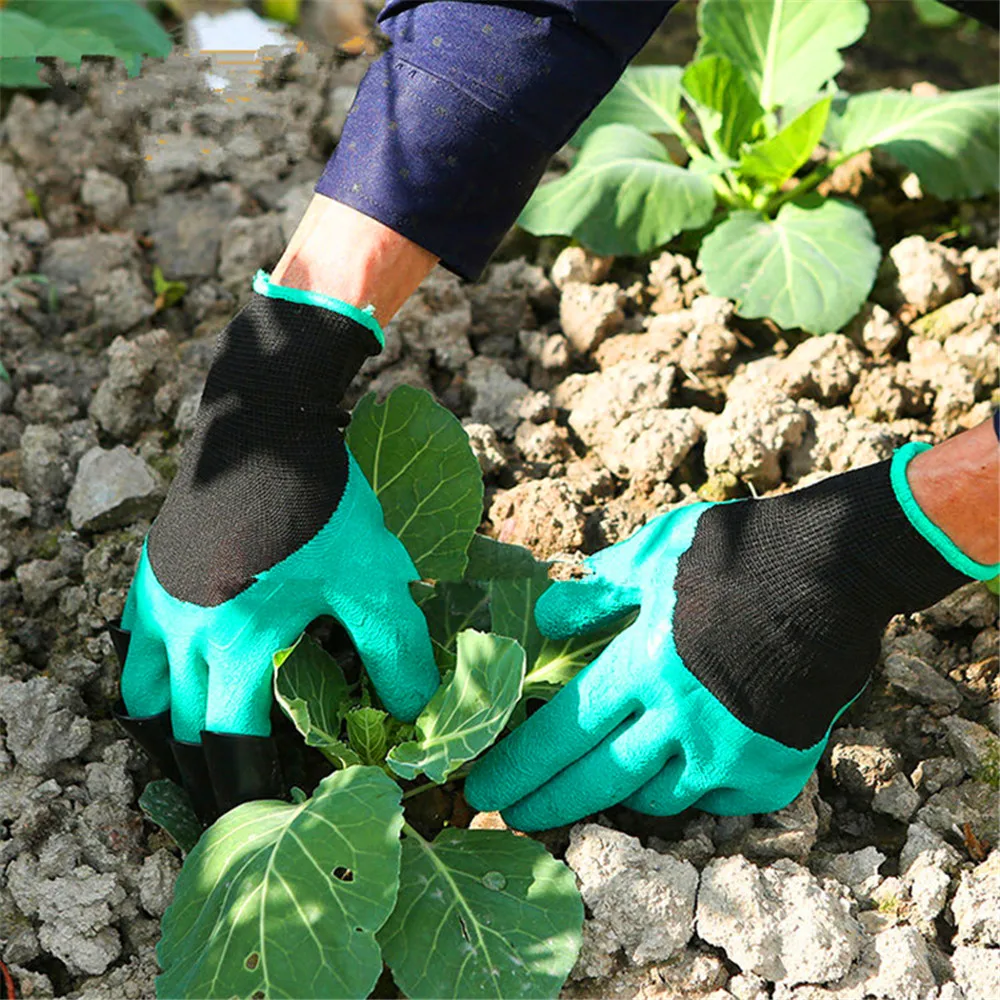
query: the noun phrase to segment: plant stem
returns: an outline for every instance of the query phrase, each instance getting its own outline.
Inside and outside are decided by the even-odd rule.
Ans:
[[[809,192],[830,175],[839,166],[851,156],[841,153],[833,159],[816,168],[799,181],[790,191],[779,193],[770,199],[763,209],[764,213],[770,215],[777,211],[781,206]]]
[[[443,786],[433,782],[428,783],[406,791],[402,795],[401,799],[403,801],[432,789],[441,787]],[[449,782],[465,778],[471,769],[470,767],[465,769],[460,769],[450,776],[446,781]]]

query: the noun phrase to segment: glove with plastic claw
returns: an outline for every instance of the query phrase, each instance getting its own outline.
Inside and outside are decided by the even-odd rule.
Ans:
[[[331,614],[346,628],[387,711],[412,722],[440,683],[424,618],[410,596],[408,584],[419,577],[402,544],[385,528],[379,503],[344,441],[341,397],[367,356],[377,353],[384,341],[376,320],[361,310],[328,296],[276,286],[259,271],[250,301],[221,334],[204,390],[194,430],[164,504],[149,533],[126,602],[115,646],[125,651],[120,722],[170,770],[178,771],[204,819],[249,799],[283,794],[270,729],[272,655],[292,643],[310,620]]]
[[[962,553],[918,508],[906,479],[906,465],[926,445],[910,444],[885,461],[778,498],[685,506],[655,519],[630,538],[587,559],[588,578],[552,584],[536,604],[536,620],[542,633],[555,639],[584,635],[638,610],[638,617],[599,657],[472,768],[464,792],[474,809],[498,810],[514,829],[533,830],[567,824],[618,802],[652,815],[673,815],[692,805],[723,816],[767,812],[786,806],[804,786],[822,754],[835,720],[865,687],[878,657],[883,629],[893,614],[929,606],[968,580],[997,576],[998,567],[977,564]]]

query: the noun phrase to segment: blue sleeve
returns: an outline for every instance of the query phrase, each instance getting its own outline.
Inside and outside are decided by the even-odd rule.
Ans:
[[[380,221],[440,257],[446,267],[465,278],[476,278],[533,191],[549,160],[608,91],[669,10],[675,0],[544,0],[516,3],[459,2],[455,0],[390,0],[379,18],[392,46],[366,73],[339,142],[315,190]]]

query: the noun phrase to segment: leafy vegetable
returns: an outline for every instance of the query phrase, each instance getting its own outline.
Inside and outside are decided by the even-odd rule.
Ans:
[[[868,7],[862,0],[702,0],[697,10],[701,39],[696,59],[687,68],[646,66],[629,70],[578,131],[579,153],[568,173],[536,190],[518,221],[533,234],[567,234],[602,254],[647,254],[684,231],[695,231],[709,292],[735,299],[740,315],[770,318],[782,326],[820,333],[839,329],[852,318],[874,283],[880,256],[872,229],[857,209],[819,199],[814,190],[848,157],[878,147],[917,175],[924,189],[940,198],[978,197],[1000,187],[1000,88],[993,86],[930,97],[888,91],[849,97],[835,93],[834,77],[843,65],[841,50],[859,39],[868,21]],[[680,142],[688,163],[675,163],[659,135]]]
[[[444,830],[430,843],[408,827],[404,839],[398,906],[378,935],[386,960],[399,987],[413,1000],[477,997],[555,997],[579,953],[584,912],[572,872],[549,855],[539,842],[498,831]]]
[[[420,574],[427,579],[460,580],[467,565],[466,551],[482,516],[483,488],[479,463],[468,444],[468,437],[458,420],[423,390],[401,385],[380,405],[372,393],[362,399],[355,409],[346,440],[382,506],[387,527],[404,543]]]
[[[362,706],[349,710],[345,719],[349,744],[359,757],[362,764],[380,765],[385,759],[388,748],[389,734],[389,716],[385,711],[368,706]]]
[[[364,997],[371,991],[383,967],[375,935],[395,905],[400,861],[399,835],[403,820],[399,787],[378,768],[356,766],[324,778],[312,798],[298,805],[263,800],[241,805],[216,821],[190,853],[176,883],[174,901],[165,913],[156,957],[164,973],[156,979],[158,997],[249,997],[257,993],[268,998]]]
[[[138,803],[142,811],[155,823],[164,829],[184,852],[188,853],[193,849],[201,834],[202,829],[186,791],[169,779],[158,779],[148,783],[139,798]]]

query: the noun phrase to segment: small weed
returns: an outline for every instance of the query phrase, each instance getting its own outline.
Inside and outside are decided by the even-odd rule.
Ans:
[[[179,303],[184,297],[188,290],[187,282],[167,280],[164,276],[162,270],[159,266],[154,266],[152,274],[155,297],[154,307],[157,313]]]

